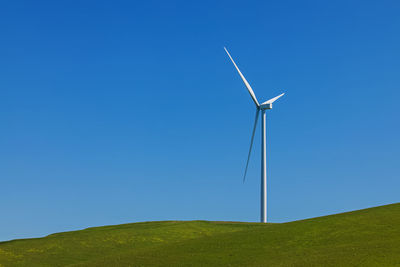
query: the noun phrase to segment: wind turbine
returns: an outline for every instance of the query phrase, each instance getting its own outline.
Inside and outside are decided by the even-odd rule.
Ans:
[[[267,222],[267,188],[266,155],[266,110],[272,109],[272,104],[278,99],[284,95],[283,93],[275,97],[260,104],[259,103],[250,85],[245,78],[241,72],[233,59],[226,48],[224,47],[225,50],[236,69],[244,83],[252,99],[256,106],[256,112],[254,124],[251,139],[249,151],[244,174],[243,179],[244,183],[247,171],[253,144],[258,118],[261,111],[262,115],[262,133],[261,146],[262,150],[261,157],[261,216],[260,220],[263,224]]]

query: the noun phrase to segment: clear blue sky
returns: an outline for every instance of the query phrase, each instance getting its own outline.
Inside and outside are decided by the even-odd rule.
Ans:
[[[391,203],[400,201],[400,108],[400,4],[396,1],[141,1],[2,1],[0,10],[0,240],[42,236],[50,233],[94,226],[153,220],[212,220],[259,221],[260,161],[260,135],[258,130],[247,182],[243,185],[242,178],[254,115],[254,106],[243,84],[222,48],[227,46],[260,100],[264,101],[282,92],[286,93],[268,114],[268,219],[272,222],[284,222]]]

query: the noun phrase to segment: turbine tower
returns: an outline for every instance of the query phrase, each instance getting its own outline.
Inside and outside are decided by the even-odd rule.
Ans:
[[[276,100],[284,95],[283,93],[275,97],[260,104],[259,103],[250,85],[245,78],[241,72],[233,59],[226,48],[224,47],[225,50],[236,69],[244,83],[252,99],[256,106],[256,112],[254,124],[251,139],[250,146],[243,178],[244,183],[247,171],[251,153],[255,133],[259,115],[260,111],[262,115],[262,120],[261,149],[262,153],[261,154],[261,209],[260,220],[263,224],[267,222],[267,187],[266,154],[266,110],[272,109],[272,105]]]

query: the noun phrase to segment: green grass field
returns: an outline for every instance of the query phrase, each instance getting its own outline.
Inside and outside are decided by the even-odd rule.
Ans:
[[[0,243],[0,266],[400,266],[400,204],[393,204],[384,206],[351,212],[299,221],[276,224],[194,221],[173,221],[137,223],[91,228],[83,230],[53,234],[43,238],[16,240]]]

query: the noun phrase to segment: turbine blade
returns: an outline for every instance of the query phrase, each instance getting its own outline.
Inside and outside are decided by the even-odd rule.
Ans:
[[[263,103],[262,104],[262,105],[267,104],[271,104],[284,95],[286,93],[283,93],[279,95],[269,100],[268,100]]]
[[[250,146],[247,160],[244,174],[243,178],[243,182],[245,182],[245,178],[247,173],[248,166],[251,154],[252,148],[253,143],[256,129],[257,125],[258,118],[259,116],[259,111],[261,111],[257,108],[254,124],[251,139]]]
[[[224,46],[224,49],[228,55],[230,59],[234,65],[239,74],[248,90],[249,93],[257,107],[259,107],[259,102],[257,100],[253,90],[252,89],[250,85],[245,78],[239,69],[231,56],[226,48]]]

